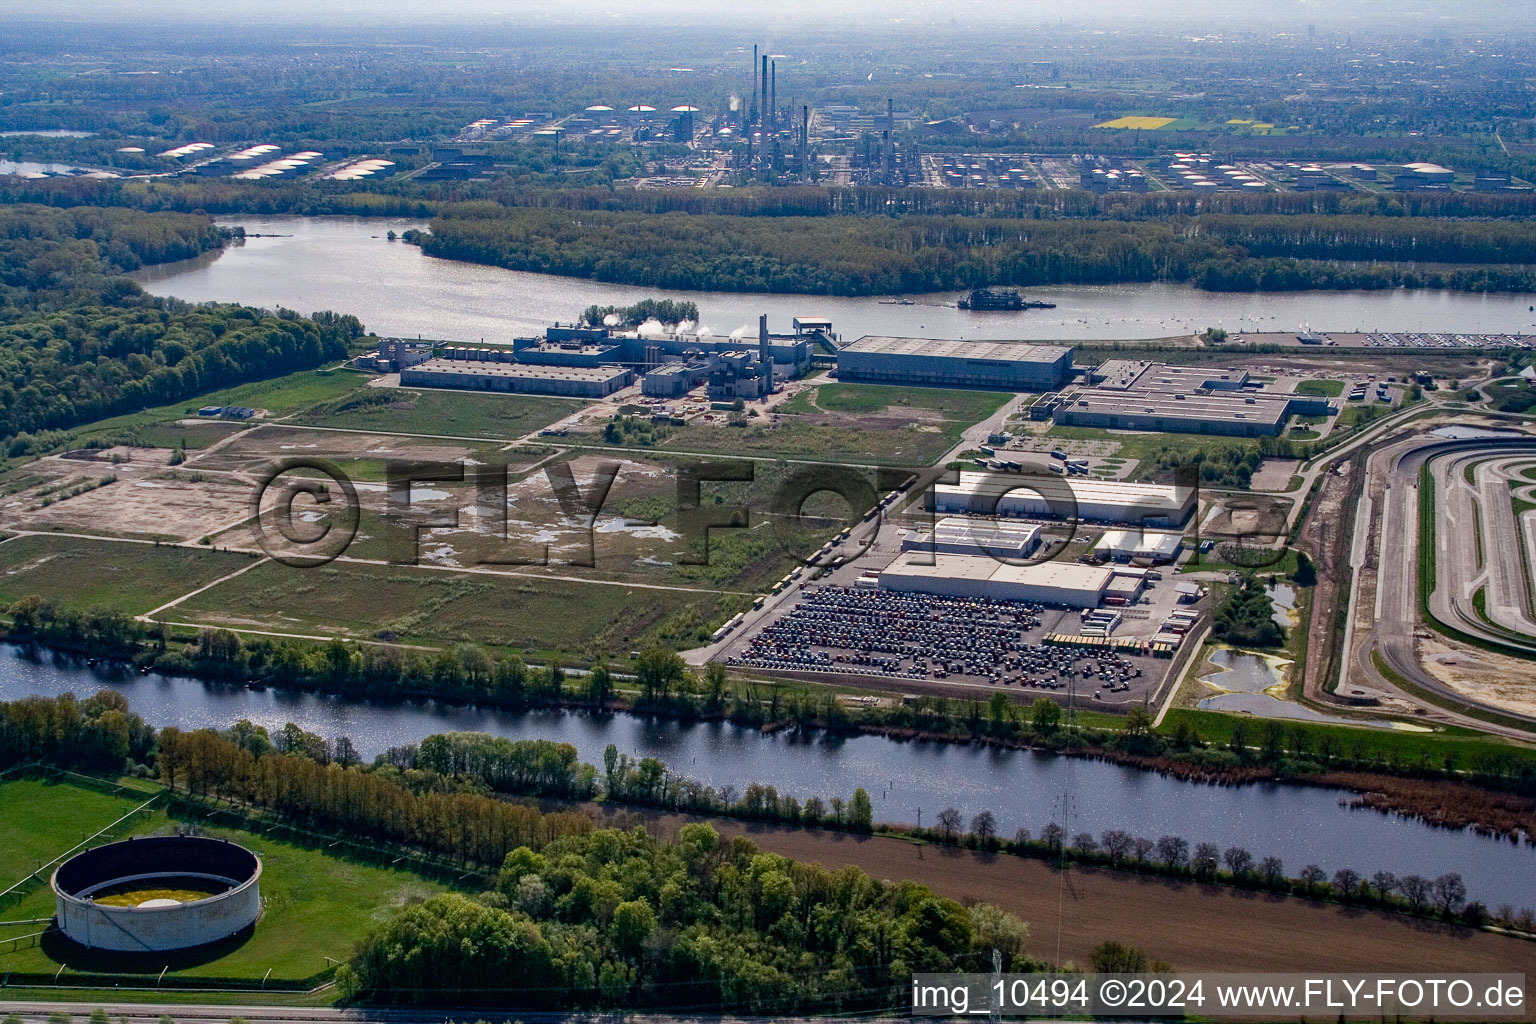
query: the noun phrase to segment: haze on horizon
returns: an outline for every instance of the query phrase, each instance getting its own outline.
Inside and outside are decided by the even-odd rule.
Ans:
[[[817,27],[973,31],[992,26],[1079,26],[1097,28],[1152,25],[1192,32],[1231,29],[1301,29],[1308,24],[1362,30],[1527,31],[1536,12],[1536,0],[1469,0],[1448,7],[1424,0],[1280,0],[1271,4],[1244,0],[1191,0],[1174,6],[1160,0],[1104,0],[1094,4],[1064,5],[1054,0],[842,0],[834,5],[817,0],[754,0],[700,5],[696,0],[567,0],[555,4],[537,4],[519,0],[332,0],[263,0],[225,5],[185,0],[12,0],[6,13],[13,22],[143,25],[165,23],[274,27],[280,25],[340,26],[385,28],[394,25],[498,25],[624,27],[763,28],[813,30]]]

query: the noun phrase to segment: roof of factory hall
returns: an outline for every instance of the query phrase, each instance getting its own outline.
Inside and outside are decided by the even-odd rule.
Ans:
[[[508,362],[434,358],[410,368],[410,372],[429,372],[475,374],[484,376],[531,379],[592,381],[597,382],[607,381],[618,375],[628,372],[623,366],[580,367],[539,365]]]
[[[1061,411],[1067,413],[1097,413],[1102,415],[1143,416],[1271,424],[1283,421],[1288,414],[1288,403],[1296,396],[1284,394],[1197,391],[1173,393],[1159,390],[1123,389],[1080,389],[1064,401]]]
[[[1069,347],[1015,342],[991,342],[880,336],[869,335],[844,346],[840,351],[898,355],[1029,362],[1054,362],[1071,351]]]
[[[1248,382],[1249,376],[1246,370],[1191,366],[1176,366],[1154,361],[1112,358],[1090,372],[1099,388],[1110,389],[1140,388],[1150,390],[1182,391],[1199,388],[1236,388]]]
[[[1005,563],[987,555],[931,553],[920,549],[901,553],[886,569],[902,576],[938,579],[966,579],[980,581],[994,580],[1017,585],[1068,589],[1101,590],[1108,584],[1114,572],[1106,567],[1088,566],[1073,562],[1050,561],[1021,565]]]
[[[1177,507],[1189,497],[1192,489],[1170,484],[1097,479],[1088,477],[1069,477],[974,472],[961,470],[956,484],[937,483],[933,485],[936,492],[966,492],[974,494],[1003,494],[1008,492],[1061,494],[1064,487],[1078,502],[1160,504]]]
[[[578,354],[599,356],[610,352],[619,347],[618,342],[551,342],[546,341],[518,350],[522,352]]]
[[[1179,532],[1128,530],[1109,530],[1104,533],[1094,545],[1095,549],[1107,548],[1115,550],[1132,550],[1150,552],[1171,557],[1177,553],[1182,543],[1182,536]]]

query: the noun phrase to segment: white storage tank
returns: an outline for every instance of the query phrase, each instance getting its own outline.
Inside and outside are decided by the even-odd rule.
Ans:
[[[84,851],[57,867],[50,881],[56,897],[56,923],[63,935],[84,947],[122,952],[158,952],[194,947],[226,939],[255,924],[261,913],[260,858],[245,848],[225,840],[186,836],[155,836],[127,840]]]

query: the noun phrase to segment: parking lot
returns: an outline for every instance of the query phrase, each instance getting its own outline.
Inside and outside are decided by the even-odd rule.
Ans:
[[[1133,604],[1094,613],[1099,619],[1114,618],[1106,637],[1085,636],[1087,611],[1020,601],[1005,601],[882,590],[859,582],[861,576],[885,566],[899,549],[904,531],[887,526],[871,551],[809,583],[754,629],[749,629],[721,653],[729,666],[832,680],[842,677],[976,699],[978,691],[999,690],[1021,700],[1032,692],[1112,709],[1151,700],[1171,665],[1169,657],[1151,653],[1152,637],[1163,631],[1169,615],[1179,607],[1171,568]]]

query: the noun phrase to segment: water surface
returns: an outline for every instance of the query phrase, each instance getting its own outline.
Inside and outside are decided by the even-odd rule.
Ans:
[[[1232,331],[1294,331],[1305,323],[1318,330],[1493,332],[1530,331],[1536,324],[1529,297],[1415,290],[1365,292],[1213,293],[1168,283],[1027,288],[1029,297],[1058,303],[1056,309],[1006,313],[970,312],[953,306],[960,292],[914,296],[910,306],[876,298],[671,291],[536,274],[425,257],[416,246],[386,240],[386,232],[426,227],[424,222],[398,219],[273,217],[220,218],[264,236],[194,260],[148,268],[133,275],[151,292],[194,301],[235,301],[270,308],[280,305],[306,313],[325,309],[354,313],[376,334],[472,342],[501,342],[535,333],[554,321],[571,322],[590,304],[629,304],[647,297],[692,300],[700,307],[703,323],[721,335],[757,323],[758,314],[768,313],[772,330],[787,332],[794,315],[827,316],[845,341],[868,334],[940,338],[1086,341],[1157,338],[1191,334],[1213,325]]]
[[[207,684],[195,680],[89,668],[71,661],[0,646],[0,699],[72,691],[83,696],[107,684],[123,692],[137,711],[156,726],[224,728],[243,717],[275,731],[290,721],[318,734],[349,736],[365,756],[447,730],[476,730],[513,738],[543,738],[573,743],[585,761],[601,765],[603,748],[611,742],[629,754],[659,757],[675,769],[716,787],[769,783],[801,797],[847,795],[858,785],[868,789],[878,821],[930,823],[948,805],[967,816],[990,809],[1005,836],[1025,826],[1035,832],[1067,811],[1069,833],[1117,828],[1153,838],[1166,833],[1281,857],[1292,874],[1305,865],[1433,876],[1446,871],[1461,871],[1473,895],[1493,904],[1531,905],[1536,848],[1341,806],[1335,791],[1277,784],[1220,787],[1186,782],[1099,761],[969,745],[897,741],[878,736],[772,735],[723,723],[685,724],[624,714],[602,716],[547,710],[518,713],[422,703],[371,704],[321,696]]]

